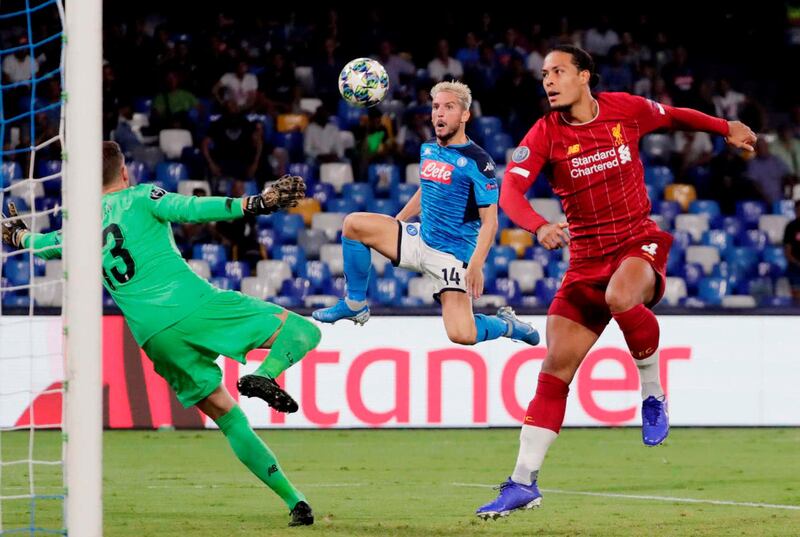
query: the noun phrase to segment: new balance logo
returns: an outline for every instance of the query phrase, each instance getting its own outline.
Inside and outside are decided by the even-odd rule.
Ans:
[[[268,477],[272,477],[270,476],[278,471],[277,465],[275,463],[268,468]]]
[[[630,162],[632,159],[629,145],[624,144],[619,146],[618,153],[619,153],[620,163],[623,164]]]

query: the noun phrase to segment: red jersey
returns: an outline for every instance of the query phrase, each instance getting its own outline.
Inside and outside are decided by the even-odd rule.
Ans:
[[[598,111],[594,120],[581,124],[568,123],[560,112],[551,112],[536,122],[515,151],[507,166],[501,191],[500,205],[518,226],[533,232],[547,221],[513,197],[515,193],[524,195],[541,171],[545,172],[555,193],[560,199],[569,224],[571,259],[579,259],[613,254],[623,242],[655,228],[656,224],[649,218],[651,207],[644,181],[644,170],[639,154],[639,142],[642,136],[659,129],[673,128],[692,130],[705,130],[722,135],[728,135],[728,122],[691,110],[674,108],[625,93],[600,93],[597,97]]]

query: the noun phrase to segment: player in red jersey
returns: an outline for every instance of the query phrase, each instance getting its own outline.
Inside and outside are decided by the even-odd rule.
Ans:
[[[650,308],[660,300],[665,288],[667,255],[673,239],[649,218],[651,207],[644,181],[644,172],[638,149],[640,137],[659,129],[703,131],[723,136],[729,144],[752,152],[757,136],[741,122],[718,119],[690,109],[674,108],[625,93],[590,93],[598,79],[591,56],[577,46],[565,45],[554,48],[545,58],[542,76],[551,111],[535,123],[522,141],[508,164],[501,189],[500,205],[516,225],[536,235],[538,242],[549,250],[570,246],[570,264],[561,286],[549,308],[547,324],[547,353],[539,377],[536,393],[527,410],[520,437],[520,448],[516,468],[494,501],[478,509],[477,514],[484,518],[503,516],[516,509],[535,507],[542,501],[536,480],[545,455],[563,423],[569,384],[585,356],[613,317],[617,322],[639,369],[642,386],[643,442],[655,446],[665,440],[669,429],[664,395],[660,384],[658,359],[659,325]],[[560,197],[568,222],[549,223],[532,209],[525,194],[541,171],[546,171],[554,192]]]

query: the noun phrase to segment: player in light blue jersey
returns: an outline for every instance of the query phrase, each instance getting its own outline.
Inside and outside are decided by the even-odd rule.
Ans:
[[[468,86],[459,82],[442,82],[432,88],[432,120],[436,138],[422,145],[420,159],[420,188],[396,217],[367,213],[351,213],[344,221],[342,239],[347,296],[332,307],[315,311],[312,318],[330,324],[344,318],[363,325],[370,317],[367,294],[372,248],[389,258],[394,265],[423,274],[433,282],[434,298],[441,303],[444,325],[451,342],[468,345],[505,336],[534,345],[539,343],[539,334],[530,324],[520,321],[509,307],[500,308],[496,315],[472,314],[472,299],[480,297],[484,287],[483,267],[497,230],[498,185],[495,176],[495,164],[486,152],[467,138],[465,131],[472,99]],[[418,214],[422,223],[407,222]]]

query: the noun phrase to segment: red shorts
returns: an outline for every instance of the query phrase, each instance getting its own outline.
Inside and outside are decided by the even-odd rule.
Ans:
[[[615,256],[607,256],[601,259],[587,259],[571,263],[548,311],[548,315],[559,315],[574,321],[600,335],[612,317],[605,296],[606,289],[612,275],[626,258],[637,257],[646,260],[656,272],[656,287],[653,299],[647,306],[651,308],[660,301],[664,293],[666,282],[666,267],[668,255],[673,239],[670,234],[658,229],[653,229],[622,244]]]

